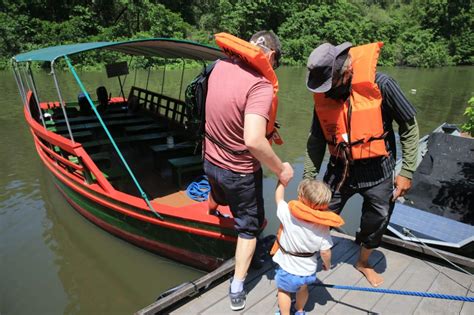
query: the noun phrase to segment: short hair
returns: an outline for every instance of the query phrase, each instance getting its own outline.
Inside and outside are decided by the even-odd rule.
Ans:
[[[298,197],[303,203],[310,207],[314,209],[318,209],[325,208],[329,203],[331,199],[332,194],[328,186],[324,183],[320,181],[312,179],[303,179],[300,183],[297,189]]]
[[[264,46],[269,48],[275,52],[275,60],[277,68],[280,64],[281,52],[281,45],[280,41],[278,37],[274,32],[270,30],[270,31],[263,30],[263,31],[256,32],[250,39],[250,42],[255,42],[259,43],[260,41],[263,46]],[[260,37],[261,38],[263,38],[263,42],[261,42]]]

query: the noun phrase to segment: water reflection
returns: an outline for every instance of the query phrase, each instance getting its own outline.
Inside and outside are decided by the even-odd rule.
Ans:
[[[42,175],[40,189],[46,212],[45,217],[50,223],[43,233],[43,238],[55,257],[54,262],[58,270],[58,276],[67,295],[67,304],[65,308],[65,313],[79,314],[102,313],[129,314],[150,303],[155,299],[157,295],[170,287],[199,277],[204,273],[157,256],[119,239],[102,230],[78,214],[62,197],[56,188],[51,175],[45,170]]]

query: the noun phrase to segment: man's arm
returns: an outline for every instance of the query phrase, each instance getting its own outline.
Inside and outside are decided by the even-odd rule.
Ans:
[[[390,77],[381,73],[377,73],[376,78],[376,82],[380,88],[385,103],[388,109],[399,126],[400,141],[402,148],[402,168],[394,183],[396,188],[393,198],[394,201],[399,197],[405,195],[407,191],[411,188],[411,179],[416,167],[418,152],[419,133],[417,123],[415,117],[416,111],[412,104],[408,101],[397,83]]]
[[[323,263],[323,269],[325,270],[329,270],[331,267],[331,249],[327,249],[329,250],[321,250],[320,253],[321,259]]]
[[[278,178],[281,183],[286,186],[293,176],[293,169],[289,163],[282,163],[271,147],[270,142],[265,138],[267,120],[264,117],[257,114],[246,114],[244,121],[244,142],[251,154],[264,165],[270,169]]]
[[[307,142],[306,155],[305,153],[304,165],[303,178],[308,179],[314,179],[318,175],[324,156],[326,148],[326,141],[322,132],[320,125],[319,120],[314,111],[313,112],[313,120],[310,133]]]

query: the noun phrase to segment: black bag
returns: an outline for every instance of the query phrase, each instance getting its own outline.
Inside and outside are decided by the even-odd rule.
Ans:
[[[185,98],[187,118],[186,129],[199,140],[203,140],[205,129],[205,106],[207,93],[208,81],[209,76],[217,62],[213,62],[205,67],[201,72],[187,87],[185,93]]]

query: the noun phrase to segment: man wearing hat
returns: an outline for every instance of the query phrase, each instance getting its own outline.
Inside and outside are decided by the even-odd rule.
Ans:
[[[375,71],[382,43],[375,43],[354,47],[349,41],[337,46],[326,43],[315,48],[308,59],[307,88],[313,93],[314,105],[314,116],[307,144],[307,152],[305,161],[304,178],[314,178],[318,174],[327,146],[330,154],[330,158],[324,180],[331,188],[333,195],[329,208],[337,213],[341,212],[348,199],[355,194],[363,196],[362,215],[359,228],[356,234],[356,242],[361,245],[359,258],[355,266],[367,279],[372,286],[378,286],[383,283],[383,279],[368,262],[372,250],[379,246],[393,210],[395,200],[406,193],[410,189],[412,175],[416,167],[419,134],[415,117],[416,111],[406,98],[395,81],[387,75]],[[394,119],[398,126],[403,160],[401,172],[395,177],[396,149],[395,135],[392,125]]]

